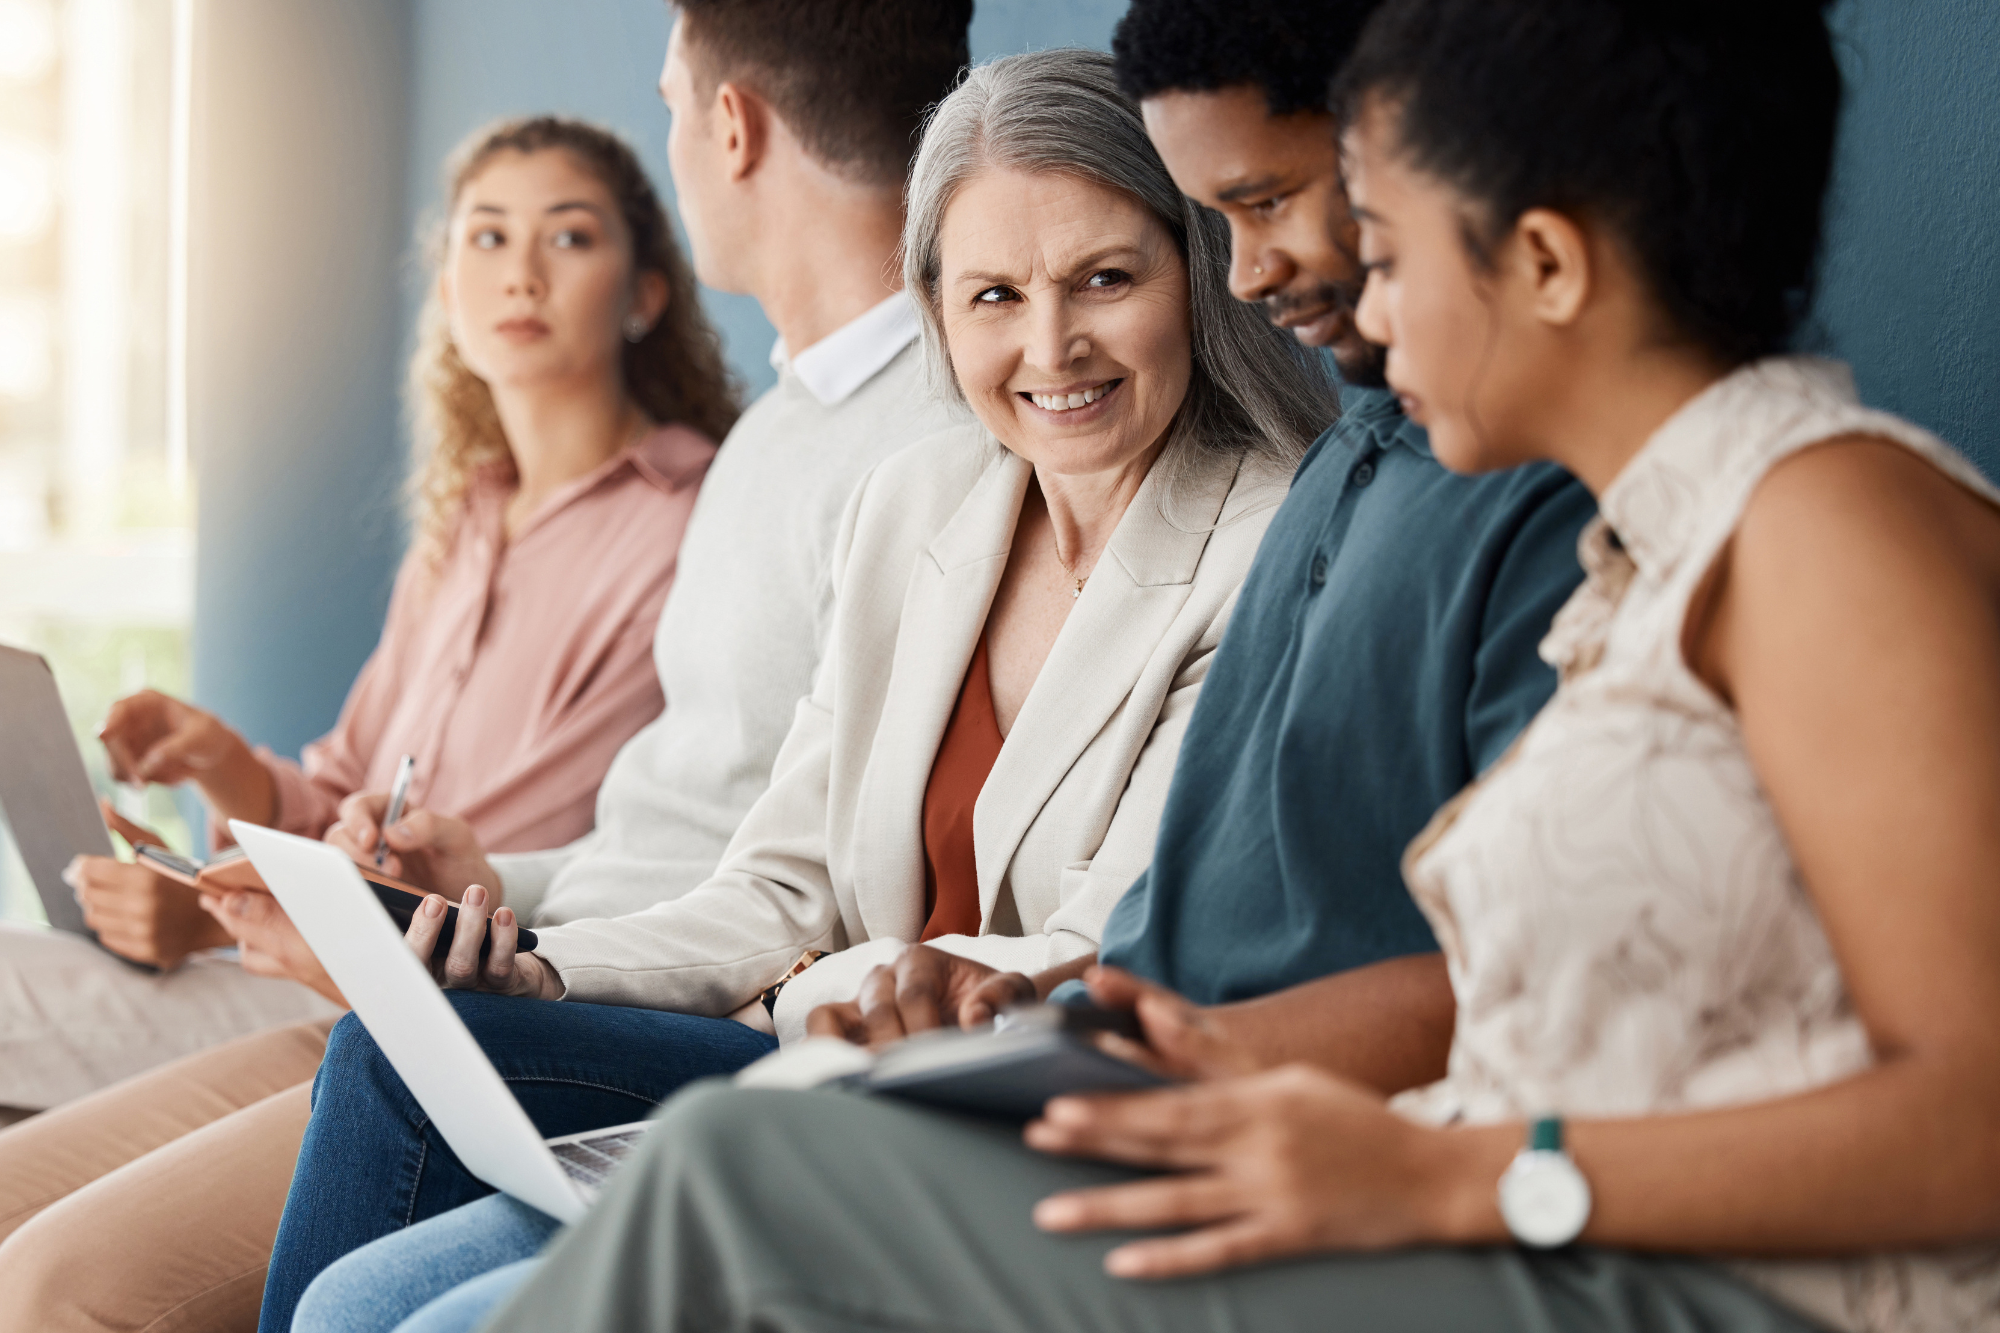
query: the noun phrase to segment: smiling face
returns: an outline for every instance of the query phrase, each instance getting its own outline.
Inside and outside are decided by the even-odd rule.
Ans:
[[[1456,472],[1478,472],[1508,467],[1543,455],[1535,445],[1547,407],[1561,397],[1567,373],[1562,350],[1536,312],[1534,256],[1520,254],[1518,235],[1495,241],[1487,263],[1478,262],[1468,248],[1470,206],[1448,185],[1411,167],[1397,151],[1392,117],[1375,107],[1343,139],[1348,192],[1360,229],[1360,252],[1367,276],[1356,322],[1363,335],[1387,348],[1386,376],[1409,418],[1427,428],[1437,458]]]
[[[1193,368],[1186,264],[1166,227],[1137,200],[1105,186],[1068,175],[1030,174],[995,168],[961,184],[944,214],[939,243],[941,322],[957,381],[977,416],[1002,443],[1046,473],[1081,476],[1149,466],[1187,392]]]
[[[1352,318],[1361,288],[1355,225],[1348,211],[1340,177],[1335,122],[1331,116],[1309,112],[1272,116],[1262,88],[1238,86],[1213,91],[1161,93],[1141,103],[1148,133],[1181,191],[1225,216],[1231,230],[1230,289],[1239,299],[1263,304],[1273,322],[1291,331],[1304,345],[1329,348],[1349,383],[1381,385],[1382,351],[1358,335]]]
[[[654,272],[633,280],[630,236],[608,188],[562,149],[499,154],[466,183],[454,205],[440,290],[460,357],[475,374],[492,386],[527,387],[619,375],[625,320],[635,318],[650,326],[666,305],[665,277]]]

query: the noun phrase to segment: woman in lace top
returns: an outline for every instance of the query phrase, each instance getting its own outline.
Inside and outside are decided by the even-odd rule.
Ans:
[[[1184,1087],[1122,1097],[1056,1098],[1025,1132],[1030,1148],[1172,1172],[1146,1177],[1023,1155],[1003,1135],[852,1097],[750,1090],[689,1094],[667,1111],[651,1152],[489,1328],[679,1326],[669,1315],[738,1327],[807,1317],[818,1327],[1652,1330],[1952,1330],[2000,1327],[2000,493],[1932,435],[1859,405],[1844,367],[1783,354],[1810,290],[1841,85],[1817,0],[1388,0],[1340,81],[1343,153],[1369,277],[1358,328],[1389,348],[1388,377],[1443,462],[1468,472],[1552,459],[1582,478],[1602,504],[1580,550],[1589,576],[1545,641],[1563,682],[1515,747],[1412,844],[1405,871],[1445,953],[1457,1013],[1436,1081],[1391,1098],[1311,1062],[1254,1070],[1255,1052],[1221,1049],[1211,1017],[1153,991],[1136,1004],[1154,1054],[1201,1078]],[[1133,1000],[1132,979],[1098,974],[1099,1001]],[[1125,1233],[1056,1243],[1028,1231],[1027,1206],[1044,1231]],[[811,1135],[840,1149],[756,1160]]]

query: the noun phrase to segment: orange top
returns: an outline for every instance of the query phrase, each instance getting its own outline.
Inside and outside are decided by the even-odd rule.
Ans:
[[[974,811],[977,799],[1004,743],[992,702],[987,644],[982,633],[942,740],[927,785],[923,808],[927,921],[920,938],[924,942],[943,935],[978,935],[982,916],[974,847]]]

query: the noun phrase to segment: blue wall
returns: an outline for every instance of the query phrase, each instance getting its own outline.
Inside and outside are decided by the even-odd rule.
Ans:
[[[1845,0],[1833,14],[1849,96],[1829,221],[1829,245],[1816,321],[1828,347],[1853,363],[1862,394],[1871,404],[1909,416],[1963,449],[1991,476],[2000,477],[2000,4],[1990,0]]]
[[[460,139],[490,119],[530,111],[552,111],[596,120],[621,132],[635,145],[671,205],[672,192],[664,151],[668,117],[655,91],[670,20],[664,0],[594,0],[590,3],[553,5],[543,0],[415,0],[412,10],[410,133],[407,173],[412,234],[442,207],[438,165]],[[1124,0],[988,0],[978,6],[971,36],[975,59],[1064,44],[1108,47],[1110,29],[1125,7]],[[767,357],[774,333],[753,299],[704,290],[704,303],[723,334],[730,359],[754,393],[774,382]],[[407,325],[412,325],[422,294],[421,271],[412,263],[405,286]]]
[[[326,263],[355,262],[347,299],[376,301],[379,341],[296,415],[306,428],[288,437],[275,420],[263,437],[283,460],[255,458],[249,431],[221,458],[199,457],[203,500],[197,636],[197,694],[259,739],[289,753],[331,723],[347,684],[372,645],[402,540],[382,470],[403,455],[394,417],[398,349],[406,352],[423,281],[413,236],[439,206],[437,168],[453,143],[491,117],[557,110],[603,122],[627,135],[671,198],[663,154],[667,119],[654,91],[669,19],[661,0],[402,0],[404,22],[371,29],[386,46],[378,68],[405,80],[399,92],[364,86],[368,118],[403,116],[401,136],[372,142],[383,159],[358,168],[371,214],[359,233],[371,238],[393,223],[401,302],[367,264],[388,260],[378,239]],[[1834,18],[1851,87],[1814,339],[1854,363],[1865,398],[1936,429],[2000,477],[2000,76],[2000,5],[1991,0],[1843,0]],[[980,0],[972,32],[976,58],[1064,44],[1104,46],[1126,0]],[[751,300],[704,292],[736,367],[755,391],[772,382],[766,356],[773,333]],[[296,338],[296,330],[274,318],[270,338]],[[247,480],[228,471],[248,461]]]

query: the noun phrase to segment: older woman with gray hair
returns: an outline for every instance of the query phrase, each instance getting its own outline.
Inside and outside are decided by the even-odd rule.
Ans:
[[[462,907],[448,983],[525,997],[509,1039],[531,1039],[541,1014],[550,1040],[578,1049],[578,1024],[667,1026],[693,1075],[723,1071],[798,1033],[815,1005],[853,1000],[869,971],[917,941],[1009,971],[1038,972],[1093,953],[1109,910],[1148,862],[1184,727],[1260,538],[1306,445],[1338,413],[1334,388],[1316,359],[1226,291],[1227,227],[1178,192],[1102,54],[1064,49],[1008,58],[974,69],[929,122],[911,180],[903,266],[939,391],[968,410],[965,424],[881,463],[853,496],[836,554],[830,643],[814,693],[801,702],[767,794],[752,808],[713,879],[686,896],[633,916],[543,929],[534,952],[519,953],[505,908],[491,921],[492,953],[479,966],[480,911]],[[499,1196],[426,1218],[424,1200],[356,1200],[310,1183],[291,1196],[418,1221],[326,1267],[299,1304],[295,1330],[471,1327],[556,1224]],[[375,1066],[322,1084],[301,1174],[359,1151],[393,1151],[399,1082],[351,1019],[329,1049],[328,1067]],[[279,1258],[287,1236],[355,1235],[344,1225],[296,1225],[288,1214]],[[410,943],[427,957],[438,922],[419,912]],[[570,1072],[577,1081],[619,1085],[619,1069]],[[590,1127],[582,1109],[560,1118],[569,1132]]]

